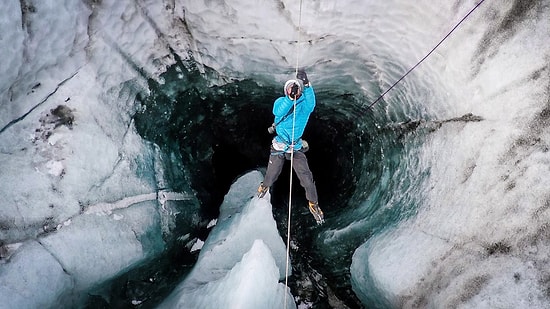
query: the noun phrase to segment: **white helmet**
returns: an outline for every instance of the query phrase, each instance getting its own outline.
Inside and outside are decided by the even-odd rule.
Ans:
[[[292,94],[291,90],[294,85],[297,85],[298,87],[298,93],[294,95],[296,99],[300,97],[302,93],[303,89],[303,85],[302,81],[295,79],[291,79],[286,82],[283,89],[285,96],[289,96],[291,99],[295,99],[290,95]]]

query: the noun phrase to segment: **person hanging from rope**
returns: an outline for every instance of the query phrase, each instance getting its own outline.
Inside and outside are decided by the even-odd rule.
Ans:
[[[272,141],[271,150],[268,165],[264,179],[258,189],[258,197],[262,198],[277,179],[281,172],[285,161],[293,158],[293,167],[302,186],[305,190],[306,197],[308,201],[310,211],[318,224],[324,223],[324,215],[318,204],[318,198],[316,186],[305,153],[309,148],[307,142],[301,138],[310,116],[314,109],[316,104],[315,94],[313,89],[304,70],[297,70],[296,79],[288,80],[284,86],[284,92],[285,96],[277,98],[274,103],[273,110],[275,121],[268,130],[270,134],[276,134]]]

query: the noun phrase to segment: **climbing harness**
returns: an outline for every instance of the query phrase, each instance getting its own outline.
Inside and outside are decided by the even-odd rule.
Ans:
[[[303,142],[305,141],[300,138],[297,139],[292,142],[286,142],[288,141],[280,142],[278,141],[274,138],[272,141],[271,151],[270,154],[273,155],[278,155],[288,153],[286,154],[291,154],[292,151],[291,146],[293,146],[300,142],[305,143]],[[297,151],[301,151],[303,147],[303,144],[302,147]]]
[[[462,18],[437,44],[420,60],[393,84],[377,98],[377,99],[367,106],[369,109],[373,106],[379,101],[390,91],[402,80],[426,59],[450,36],[470,14],[474,12],[485,0],[482,0],[478,3]]]
[[[290,241],[291,214],[292,196],[293,165],[294,151],[294,145],[296,112],[296,103],[297,99],[295,96],[293,99],[293,109],[292,136],[291,140],[293,144],[289,146],[291,151],[290,154],[290,172],[289,191],[288,212],[287,225],[286,258],[285,273],[284,308],[287,309],[287,296],[289,269]],[[295,77],[298,73],[299,63],[299,51],[301,36],[301,27],[302,5],[302,0],[300,0],[299,8],[298,31],[298,36],[296,50],[296,56]]]

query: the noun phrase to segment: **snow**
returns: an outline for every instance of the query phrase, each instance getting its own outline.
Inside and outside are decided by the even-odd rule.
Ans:
[[[91,288],[95,283],[111,278],[133,264],[153,256],[163,249],[163,244],[158,215],[155,203],[143,203],[138,206],[124,210],[120,216],[116,214],[111,217],[96,215],[79,216],[60,226],[52,227],[57,231],[40,238],[39,241],[29,240],[23,243],[9,259],[9,263],[1,264],[2,282],[6,282],[0,290],[3,299],[8,299],[21,306],[7,306],[11,308],[28,308],[44,306],[48,304],[67,303],[79,300],[67,291],[77,292]]]
[[[12,0],[3,1],[3,8],[0,13],[0,28],[4,30],[0,39],[0,46],[2,53],[3,61],[0,61],[0,71],[3,72],[3,77],[0,81],[0,93],[4,93],[11,85],[13,81],[17,78],[19,68],[23,62],[24,56],[22,52],[25,38],[24,37],[23,29],[20,25],[22,24],[22,18],[21,14],[20,1]],[[2,116],[3,122],[9,119],[7,113]],[[7,48],[8,43],[11,48]],[[10,31],[5,30],[10,28]]]
[[[41,243],[48,251],[53,253],[58,261],[72,277],[77,290],[86,289],[98,282],[117,274],[129,266],[161,250],[163,242],[155,203],[143,203],[135,207],[121,212],[122,218],[116,216],[106,217],[99,215],[88,215],[76,217],[70,226],[64,227],[58,231],[41,239]]]

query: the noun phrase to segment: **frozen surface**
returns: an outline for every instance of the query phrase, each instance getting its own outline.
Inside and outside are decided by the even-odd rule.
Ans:
[[[256,198],[256,187],[263,179],[262,174],[256,170],[241,177],[232,185],[221,206],[219,219],[203,245],[199,258],[192,271],[160,307],[165,308],[203,308],[208,307],[231,308],[283,308],[285,299],[288,301],[287,308],[295,308],[292,296],[285,289],[284,284],[279,283],[279,279],[284,279],[286,262],[286,250],[272,215],[269,194],[262,199]]]
[[[174,193],[167,189],[166,165],[180,169],[175,158],[138,136],[132,120],[137,95],[148,95],[148,78],[162,82],[158,75],[175,62],[175,54],[184,59],[192,55],[202,72],[207,65],[218,73],[220,84],[235,78],[253,77],[257,81],[282,82],[299,58],[318,89],[361,96],[358,105],[368,104],[423,56],[476,2],[472,0],[436,4],[432,1],[304,1],[301,29],[298,35],[299,10],[297,1],[157,1],[153,0],[53,1],[27,1],[4,0],[0,12],[0,158],[0,278],[0,299],[9,299],[11,307],[46,307],[68,302],[77,291],[105,281],[163,250],[162,236],[170,236],[177,215],[188,219],[182,226],[192,226],[197,203],[189,187]],[[370,196],[335,215],[333,222],[350,222],[335,217],[354,214],[350,224],[334,225],[318,236],[327,253],[343,239],[360,238],[374,231],[371,239],[358,247],[350,266],[354,290],[365,304],[380,307],[548,308],[549,202],[550,130],[548,108],[550,12],[547,1],[487,1],[424,63],[383,100],[372,116],[389,122],[410,119],[441,119],[469,113],[481,116],[485,121],[448,124],[410,142],[397,161],[397,175],[384,174],[379,183],[395,181],[400,184],[387,192],[378,191],[385,199]],[[284,256],[267,201],[250,199],[249,187],[256,188],[258,179],[253,185],[233,188],[233,194],[227,197],[215,230],[201,249],[200,262],[169,300],[206,302],[207,291],[232,288],[238,299],[218,299],[228,305],[280,304],[270,297],[283,292],[277,281],[282,278]],[[387,229],[370,229],[381,216],[370,216],[371,205],[390,211],[400,202],[412,215],[387,225]],[[259,260],[263,263],[266,281],[256,285],[263,290],[249,298],[239,288],[254,280],[242,268],[256,268]],[[62,105],[64,113],[52,115]],[[215,264],[219,271],[209,272]],[[425,178],[417,177],[424,170]]]
[[[286,292],[287,308],[296,308],[289,290],[285,290],[284,285],[278,282],[278,270],[270,250],[261,239],[256,239],[249,251],[245,252],[241,260],[235,263],[231,269],[227,269],[224,275],[216,280],[210,280],[199,283],[198,282],[186,287],[185,281],[176,291],[177,295],[170,296],[159,308],[206,308],[210,307],[242,309],[249,308],[283,308]],[[217,264],[212,264],[208,267],[213,267]]]
[[[2,307],[7,308],[25,308],[48,307],[52,304],[59,303],[66,291],[71,289],[73,285],[71,278],[63,269],[54,256],[38,242],[30,240],[21,246],[18,252],[12,256],[9,265],[0,265],[0,294],[2,297]]]
[[[3,55],[10,55],[13,59],[3,58],[2,65],[20,65],[2,78],[0,114],[0,161],[3,171],[0,176],[0,182],[10,186],[3,186],[0,239],[5,243],[20,241],[43,232],[44,225],[56,225],[78,214],[88,206],[104,202],[109,203],[131,196],[156,193],[157,188],[165,186],[162,165],[154,165],[162,156],[154,145],[144,142],[137,134],[131,120],[135,95],[146,90],[143,86],[144,80],[134,69],[139,61],[148,62],[142,69],[153,71],[157,69],[150,58],[160,57],[156,65],[163,63],[166,50],[144,38],[148,35],[155,35],[155,29],[131,2],[103,1],[101,7],[87,6],[83,2],[65,1],[54,5],[48,1],[30,4],[22,9],[19,2],[8,1],[1,13],[6,15],[2,22],[13,26],[14,33],[3,30],[0,51]],[[138,42],[132,39],[124,45],[124,52],[115,45],[106,45],[105,40],[115,37],[120,45],[126,32],[135,33],[137,27],[145,40]],[[135,54],[130,64],[126,53]],[[32,60],[18,62],[20,55]],[[125,18],[109,18],[121,13]],[[54,114],[62,106],[62,113]],[[106,54],[112,60],[104,61]]]
[[[429,135],[421,147],[404,159],[430,172],[426,182],[416,188],[423,201],[414,217],[372,238],[355,252],[351,270],[354,289],[365,303],[373,303],[379,308],[393,307],[466,308],[546,308],[550,303],[547,293],[548,283],[547,257],[550,247],[542,244],[548,240],[548,202],[548,172],[550,136],[548,128],[548,105],[539,99],[548,97],[548,41],[540,36],[550,34],[548,7],[540,3],[532,5],[536,8],[526,12],[525,21],[514,23],[518,13],[513,5],[484,3],[443,51],[447,59],[445,70],[456,72],[444,78],[453,96],[449,97],[453,110],[470,111],[487,119],[478,123],[447,125]],[[499,22],[510,22],[514,26],[498,28]],[[484,23],[489,14],[493,19],[492,23]],[[481,42],[490,37],[491,43],[485,45]]]
[[[0,264],[0,272],[2,279],[0,294],[2,298],[21,305],[13,307],[29,308],[59,304],[77,304],[79,300],[79,293],[92,287],[97,283],[109,279],[140,261],[153,257],[163,250],[162,230],[156,202],[145,202],[110,215],[98,214],[78,216],[55,227],[56,231],[38,239],[38,241],[28,240],[12,252],[7,263]]]
[[[167,37],[176,32],[177,25],[161,22],[153,25],[140,6],[131,1],[103,1],[99,7],[95,1],[38,1],[24,2],[8,0],[3,2],[0,14],[0,55],[0,69],[3,73],[0,83],[0,205],[0,298],[4,304],[9,299],[9,308],[78,307],[81,295],[86,295],[85,291],[161,253],[175,226],[176,220],[196,211],[197,203],[192,191],[172,192],[167,186],[165,167],[171,156],[161,152],[157,146],[145,141],[137,134],[131,119],[136,93],[147,92],[145,79],[174,61],[167,53],[167,45],[154,40],[159,30],[164,28]],[[151,11],[171,15],[164,5],[160,10],[150,5]],[[183,221],[192,229],[192,215]],[[128,33],[139,35],[143,40],[127,37]]]

